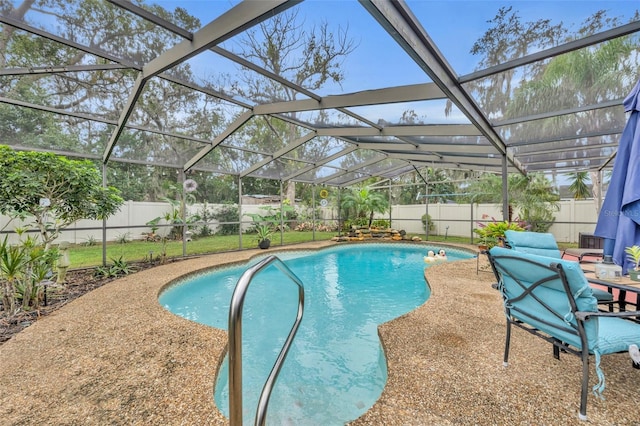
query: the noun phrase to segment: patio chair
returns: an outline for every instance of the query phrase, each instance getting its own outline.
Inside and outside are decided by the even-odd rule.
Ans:
[[[597,301],[578,262],[536,255],[494,246],[488,253],[490,263],[499,280],[498,288],[502,295],[506,319],[506,338],[504,356],[504,366],[508,365],[511,332],[512,326],[518,327],[553,344],[553,357],[559,360],[561,350],[580,357],[582,361],[582,378],[579,419],[586,420],[589,373],[589,356],[594,355],[598,382],[593,388],[594,393],[600,397],[605,388],[605,378],[600,366],[601,356],[628,351],[630,346],[640,342],[640,324],[623,318],[637,316],[640,312],[603,312],[597,310]]]
[[[603,249],[593,248],[568,248],[563,251],[562,257],[563,259],[565,255],[569,255],[578,258],[578,262],[581,263],[583,262],[585,257],[593,257],[603,259]]]
[[[563,255],[560,251],[554,236],[549,233],[525,232],[507,230],[505,233],[505,238],[508,245],[515,250],[521,252],[561,259]],[[614,299],[612,292],[606,291],[598,288],[592,287],[594,295],[600,304],[607,304],[611,309]]]
[[[603,240],[601,237],[597,237],[591,234],[580,232],[579,235],[579,244],[578,248],[568,248],[563,251],[562,258],[563,258],[567,255],[578,258],[579,263],[588,262],[593,263],[593,258],[598,259],[603,259]],[[592,258],[588,260],[584,260],[585,257]]]

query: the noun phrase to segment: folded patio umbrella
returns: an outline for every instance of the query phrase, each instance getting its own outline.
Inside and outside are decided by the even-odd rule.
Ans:
[[[626,112],[631,112],[630,116],[621,136],[610,183],[599,216],[594,235],[604,238],[604,256],[611,255],[614,262],[622,267],[622,273],[626,274],[628,270],[634,266],[625,253],[625,248],[634,245],[640,245],[640,100],[640,80],[623,103]]]

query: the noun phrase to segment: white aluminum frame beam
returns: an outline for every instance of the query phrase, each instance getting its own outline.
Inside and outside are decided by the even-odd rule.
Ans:
[[[559,137],[555,137],[547,139],[543,139],[526,141],[521,141],[510,143],[508,144],[508,148],[512,148],[521,146],[525,146],[549,143],[565,141],[570,141],[574,140],[585,139],[593,137],[606,136],[614,136],[619,135],[623,132],[623,127],[619,128],[621,129],[615,130],[608,129],[604,130],[577,135],[570,135]]]
[[[8,16],[0,15],[0,23],[19,29],[32,34],[78,50],[125,66],[139,70],[142,68],[137,66],[130,61],[115,56],[100,49],[92,48],[56,35],[35,27],[31,26],[24,21],[17,20]]]
[[[481,132],[475,127],[469,124],[435,124],[431,125],[388,126],[380,130],[364,127],[344,127],[318,128],[317,131],[318,136],[329,136],[351,138],[361,136],[392,136],[396,137],[403,136],[481,136]]]
[[[68,40],[34,27],[32,27],[21,21],[17,21],[6,17],[0,16],[0,22],[14,27],[32,34],[78,50],[97,57],[115,62],[115,64],[107,64],[102,66],[106,69],[129,69],[141,71],[142,67],[127,59],[116,57],[101,50],[87,46]],[[169,74],[161,73],[159,77],[172,82],[217,98],[225,100],[250,110],[251,106],[228,95],[199,86],[191,82],[183,81]],[[55,67],[52,72],[65,72],[63,71],[58,71],[58,68],[63,68],[69,71],[80,71],[68,66]],[[90,65],[84,66],[73,66],[76,67],[93,67]],[[118,6],[122,7],[119,3]]]
[[[34,67],[12,68],[0,69],[0,75],[19,75],[42,74],[47,74],[75,72],[95,71],[114,70],[129,69],[130,67],[120,64],[100,64],[98,65],[82,65],[60,66],[46,66]]]
[[[509,126],[507,125],[517,124],[561,116],[574,114],[601,109],[613,107],[618,107],[623,108],[623,99],[621,98],[604,102],[567,109],[542,113],[498,121],[493,121],[492,125],[496,127]]]
[[[409,153],[416,152],[440,152],[474,154],[495,154],[495,149],[491,146],[484,145],[438,144],[421,144],[417,146],[408,144],[380,143],[368,143],[358,142],[357,145],[361,148],[376,150],[405,152]]]
[[[0,97],[0,103],[4,103],[21,107],[77,118],[109,125],[117,125],[117,121],[89,115],[84,113],[77,113],[68,111],[21,101]],[[128,129],[151,133],[199,143],[205,145],[210,145],[212,141],[187,135],[164,131],[157,129],[141,126],[128,124],[123,127]],[[268,153],[260,152],[253,149],[236,146],[232,146],[221,143],[220,146],[241,151],[255,153],[263,155],[271,155]],[[177,166],[172,164],[172,167],[182,168],[183,165]]]
[[[438,86],[433,83],[427,83],[423,84],[419,84],[364,91],[341,95],[333,95],[324,97],[318,100],[314,99],[308,99],[283,102],[277,102],[255,106],[254,111],[257,115],[262,114],[272,114],[290,112],[312,111],[326,109],[334,109],[344,107],[366,106],[373,105],[419,101],[446,99],[446,96]]]
[[[313,99],[320,100],[319,96],[303,87],[293,83],[276,74],[218,46],[213,46],[209,49],[215,53],[257,73],[277,82],[288,88],[303,94]],[[169,22],[125,0],[106,0],[141,17],[175,34],[179,35],[188,40],[193,41],[193,33],[192,33]],[[375,127],[379,126],[358,115],[348,110],[339,108],[339,111],[356,119]]]
[[[457,163],[453,164],[445,163],[436,163],[416,161],[414,160],[409,163],[417,167],[426,167],[446,169],[453,169],[472,170],[477,171],[490,172],[500,174],[502,170],[502,165],[495,166],[489,165],[483,165],[471,163]],[[512,166],[508,166],[508,170],[514,172],[519,172],[519,170]]]
[[[440,163],[461,164],[469,164],[496,165],[500,163],[501,159],[498,154],[494,154],[496,157],[485,157],[455,156],[448,155],[446,156],[434,156],[433,161],[436,161]],[[410,160],[427,162],[431,161],[430,155],[418,154],[405,154],[389,153],[387,157],[402,159],[409,161]]]
[[[361,164],[356,165],[348,168],[342,168],[338,170],[342,170],[341,171],[317,181],[320,184],[338,177],[348,173],[362,173],[370,176],[372,175],[368,172],[359,171],[359,170],[387,159],[387,157],[385,154],[384,158],[374,158],[367,161]]]
[[[640,31],[640,22],[635,22],[548,49],[458,78],[403,0],[360,0],[363,5],[398,42],[436,83],[404,86],[330,96],[323,98],[215,45],[217,41],[210,39],[208,48],[207,41],[216,31],[223,32],[222,25],[207,32],[202,29],[195,35],[125,0],[106,0],[187,39],[143,67],[95,47],[84,46],[34,27],[8,16],[0,16],[0,22],[47,39],[113,62],[112,64],[0,69],[0,75],[18,75],[91,71],[99,69],[129,69],[142,71],[142,83],[137,83],[127,105],[132,111],[123,111],[118,121],[108,120],[83,113],[63,111],[19,101],[0,98],[1,102],[116,126],[118,138],[125,127],[207,144],[207,150],[212,142],[192,137],[126,124],[147,79],[156,76],[227,101],[251,110],[252,106],[233,99],[228,95],[203,88],[188,82],[182,82],[157,70],[170,68],[196,54],[195,50],[208,49],[306,95],[312,99],[255,106],[257,112],[275,116],[279,113],[333,108],[360,120],[373,128],[367,131],[341,128],[321,129],[317,133],[344,139],[360,148],[374,150],[384,153],[404,155],[405,152],[432,153],[437,157],[439,150],[451,154],[464,151],[467,145],[429,146],[401,139],[400,136],[424,136],[424,129],[435,130],[432,126],[414,126],[423,130],[418,134],[412,134],[415,130],[395,131],[393,127],[382,127],[363,118],[344,108],[351,106],[370,105],[428,99],[411,99],[417,94],[406,92],[409,87],[431,86],[441,93],[442,98],[448,97],[459,107],[467,102],[471,110],[461,109],[478,129],[478,133],[488,138],[493,147],[498,148],[494,139],[486,135],[483,120],[484,116],[462,84],[612,39]],[[558,137],[551,140],[525,141],[505,145],[507,158],[520,168],[519,158],[541,156],[546,153],[569,151],[572,147],[551,149],[544,152],[513,153],[512,147],[533,145],[559,141],[620,134],[623,129],[610,129],[586,135]],[[494,126],[503,126],[591,110],[619,106],[622,100],[612,100],[598,104],[544,113],[489,123],[499,141],[503,141]],[[364,144],[356,140],[360,136],[381,136],[392,136],[407,143],[406,147],[385,143],[381,145],[371,142]],[[248,1],[229,10],[242,15],[239,10],[256,12],[265,2]],[[246,21],[245,27],[237,26],[232,19],[221,23],[236,33],[256,24]],[[282,2],[277,6],[269,9],[268,15],[279,13],[298,1]],[[117,140],[113,132],[102,160],[107,161]],[[613,144],[584,145],[584,149],[594,149]],[[266,153],[273,158],[287,158],[281,151],[272,154]],[[229,148],[250,152],[258,151],[234,146]],[[313,124],[295,123],[303,127],[313,129]],[[285,116],[277,118],[296,123],[294,119]],[[480,120],[474,121],[474,106]],[[475,160],[473,156],[468,156],[470,163]],[[479,144],[473,150],[483,150]],[[239,22],[247,17],[237,16]],[[593,157],[594,161],[599,161],[601,157]],[[217,146],[227,146],[219,141]],[[614,152],[607,162],[616,156]],[[396,126],[398,130],[406,126]]]
[[[403,162],[403,164],[397,166],[392,168],[385,169],[383,174],[382,172],[381,174],[386,177],[389,179],[396,176],[395,172],[398,170],[405,168],[410,167],[411,163],[412,162]],[[415,170],[412,168],[406,172]]]
[[[349,187],[363,181],[368,179],[372,177],[371,175],[367,175],[369,176],[365,176],[355,179],[341,183],[340,186],[347,187]]]
[[[590,156],[571,158],[567,158],[563,159],[531,161],[528,165],[534,166],[544,164],[553,164],[552,168],[549,170],[558,168],[554,165],[557,163],[572,163],[585,161],[598,160],[605,160],[609,158],[609,156],[603,155],[601,156]]]
[[[558,162],[563,164],[562,165],[547,163],[532,163],[528,169],[531,172],[544,172],[550,170],[554,170],[561,173],[572,171],[583,171],[587,170],[596,171],[603,167],[604,161],[608,159],[608,157],[584,157],[586,158],[571,160],[563,160]],[[584,162],[588,162],[589,166],[585,166]]]
[[[186,40],[174,46],[148,63],[143,68],[143,77],[147,79],[175,66],[220,43],[272,16],[297,3],[289,0],[262,0],[258,2],[245,1],[238,4],[194,33],[192,40]],[[281,7],[288,3],[287,8]]]
[[[318,180],[316,180],[316,183],[320,185],[331,185],[330,183],[326,183],[350,172],[343,170],[342,170],[329,176]],[[334,186],[344,186],[343,184],[339,184],[335,183]],[[366,176],[369,177],[371,176]]]
[[[547,155],[551,153],[556,153],[574,151],[578,149],[582,150],[586,150],[606,148],[614,148],[618,147],[619,143],[617,142],[609,142],[611,143],[594,144],[590,145],[578,146],[569,146],[557,148],[546,149],[543,151],[518,151],[516,155],[518,157]]]
[[[143,74],[139,74],[135,82],[125,106],[119,117],[116,127],[112,133],[103,154],[103,163],[107,162],[115,146],[116,142],[122,133],[129,118],[132,113],[138,98],[144,88],[145,82]]]

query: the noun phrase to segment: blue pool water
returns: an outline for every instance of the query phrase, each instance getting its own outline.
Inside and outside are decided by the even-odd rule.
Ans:
[[[338,425],[355,419],[368,410],[380,396],[387,378],[386,363],[377,332],[378,325],[411,311],[425,302],[429,294],[423,272],[430,264],[423,261],[427,251],[438,248],[405,244],[360,244],[340,246],[325,250],[275,253],[302,281],[305,287],[305,307],[303,320],[276,383],[268,408],[267,424],[282,425]],[[248,290],[243,309],[243,418],[246,424],[253,424],[258,397],[295,318],[297,307],[297,287],[274,267],[270,266],[255,277]],[[173,313],[195,321],[226,330],[230,298],[238,279],[250,264],[227,268],[217,269],[174,285],[161,294],[160,303]],[[216,384],[214,398],[219,409],[228,417],[228,363],[225,359]],[[448,261],[473,257],[465,252],[447,248]],[[416,338],[420,337],[420,330],[416,330]]]

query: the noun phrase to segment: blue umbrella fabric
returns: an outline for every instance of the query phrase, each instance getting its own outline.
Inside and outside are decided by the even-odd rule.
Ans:
[[[622,267],[622,273],[625,274],[635,266],[627,257],[625,248],[634,245],[640,245],[640,80],[623,103],[626,112],[631,112],[630,116],[621,136],[610,183],[599,216],[594,235],[604,238],[604,255],[612,255],[614,263]]]

